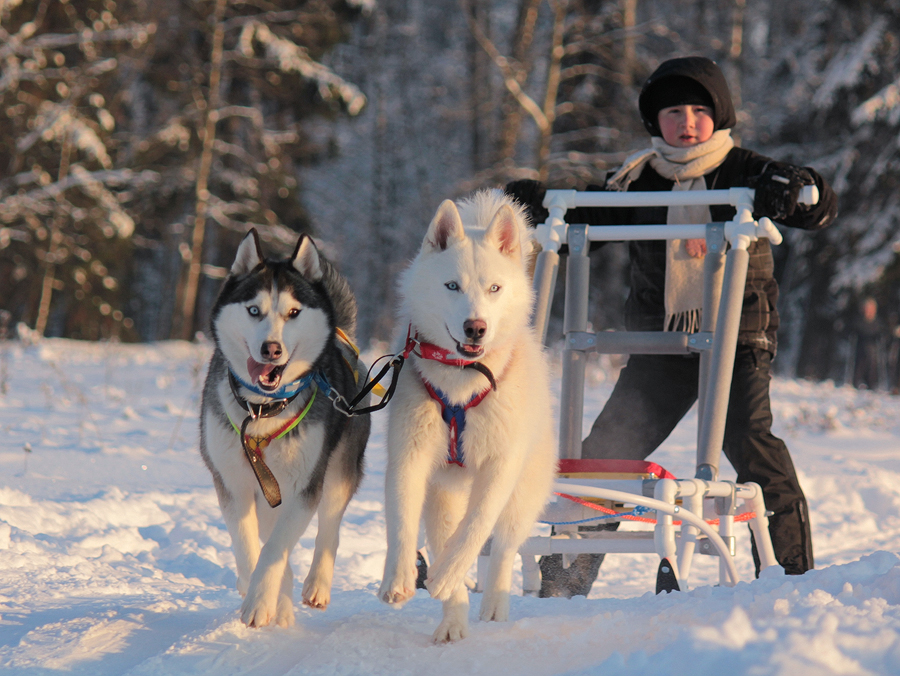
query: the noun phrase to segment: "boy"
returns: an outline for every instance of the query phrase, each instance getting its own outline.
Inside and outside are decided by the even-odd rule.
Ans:
[[[755,188],[754,217],[766,216],[792,227],[814,230],[830,225],[837,213],[837,198],[827,183],[814,170],[780,163],[735,146],[730,131],[737,121],[727,82],[715,63],[703,57],[686,57],[665,61],[645,82],[638,101],[641,118],[652,139],[651,148],[634,154],[608,179],[604,189],[624,191]],[[737,472],[737,482],[755,482],[761,485],[770,516],[770,532],[777,559],[788,574],[801,574],[814,566],[807,505],[785,442],[772,435],[769,396],[770,364],[776,350],[778,292],[769,240],[752,243],[724,440],[724,453]],[[643,460],[666,439],[697,398],[699,359],[696,355],[632,355],[582,447],[582,458],[622,458]],[[625,310],[627,330],[699,330],[705,240],[630,242],[630,291]],[[730,206],[704,207],[642,207],[623,209],[585,208],[566,215],[569,221],[593,224],[699,223],[730,220],[736,211]],[[566,570],[559,555],[542,558],[542,596],[588,595],[603,555],[582,555]],[[531,207],[535,222],[542,222],[543,187],[532,180],[509,183],[506,191]],[[820,194],[819,204],[809,207],[796,204],[800,187],[815,182]]]

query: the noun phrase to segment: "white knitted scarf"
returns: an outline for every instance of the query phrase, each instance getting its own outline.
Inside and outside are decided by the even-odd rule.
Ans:
[[[607,189],[626,191],[631,182],[638,178],[647,163],[663,177],[675,181],[672,190],[707,190],[704,175],[720,165],[734,146],[730,128],[714,132],[710,139],[697,145],[681,148],[672,147],[659,137],[652,138],[652,147],[635,153],[628,157],[621,168],[607,181]],[[666,254],[665,297],[665,318],[663,330],[695,332],[699,330],[703,296],[703,259],[688,256],[684,240],[668,240]],[[673,206],[668,208],[667,224],[687,224],[708,223],[711,219],[709,206]]]

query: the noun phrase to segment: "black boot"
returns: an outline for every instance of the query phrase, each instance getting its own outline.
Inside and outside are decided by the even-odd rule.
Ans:
[[[426,589],[425,583],[428,574],[427,567],[427,562],[421,550],[417,552],[417,559],[416,563],[417,571],[416,589]]]
[[[807,504],[805,498],[769,516],[769,530],[776,559],[788,575],[801,575],[814,567],[814,562]],[[760,562],[754,537],[751,530],[752,553],[756,569],[756,576],[759,577]]]
[[[561,553],[541,557],[540,561],[541,577],[541,588],[539,594],[540,598],[559,597],[570,598],[577,595],[587,596],[598,575],[599,569],[604,559],[604,554],[579,554],[568,568],[563,568]],[[618,529],[619,522],[601,523],[596,526],[585,526],[579,527],[579,532],[592,531],[614,531]]]
[[[587,596],[597,576],[605,554],[579,554],[568,568],[563,568],[561,554],[554,554],[541,557],[540,566],[542,579],[539,597],[543,598],[556,597],[570,598],[576,595]]]

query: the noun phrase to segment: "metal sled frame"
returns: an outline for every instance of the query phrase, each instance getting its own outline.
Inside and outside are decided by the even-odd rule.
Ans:
[[[726,190],[606,193],[548,190],[543,205],[549,209],[549,219],[537,227],[536,237],[542,248],[536,263],[534,282],[537,299],[533,325],[546,338],[551,303],[558,272],[560,245],[568,244],[564,320],[565,341],[561,385],[559,454],[563,459],[581,459],[586,355],[591,351],[608,354],[700,354],[697,461],[694,479],[557,479],[556,492],[654,509],[658,518],[653,532],[578,532],[577,525],[555,526],[555,536],[529,538],[520,549],[523,565],[523,594],[537,595],[542,581],[536,556],[558,554],[572,556],[583,553],[656,553],[671,564],[679,589],[686,589],[695,552],[719,556],[719,583],[730,587],[737,584],[734,538],[735,514],[755,511],[751,524],[762,568],[777,565],[768,529],[768,521],[761,488],[755,483],[741,484],[717,480],[749,258],[748,246],[762,236],[779,245],[782,236],[767,217],[754,222],[752,211],[754,191],[745,187]],[[591,241],[659,240],[705,238],[707,245],[704,267],[703,307],[700,332],[588,332],[589,249]],[[578,207],[625,207],[680,205],[732,205],[737,213],[731,222],[681,225],[595,226],[568,224],[565,219],[566,210]],[[587,519],[598,514],[579,504],[562,499],[549,505],[542,518],[555,523]],[[718,531],[703,520],[704,501],[711,501],[719,520]],[[815,186],[807,186],[801,194],[800,203],[813,204],[819,200]],[[489,553],[490,541],[479,559],[479,584],[483,578],[483,560]]]

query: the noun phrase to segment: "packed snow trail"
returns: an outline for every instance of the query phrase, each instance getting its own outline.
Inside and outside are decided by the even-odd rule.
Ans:
[[[733,589],[716,587],[716,559],[701,556],[687,592],[654,596],[655,556],[609,556],[589,597],[570,600],[513,597],[510,623],[480,623],[473,603],[471,637],[453,645],[432,646],[429,639],[441,616],[440,605],[422,591],[399,612],[376,600],[385,551],[383,512],[384,418],[378,414],[367,454],[367,477],[344,518],[331,607],[324,613],[297,605],[297,625],[290,629],[248,629],[239,622],[233,556],[209,476],[196,450],[197,409],[209,346],[176,342],[145,346],[46,340],[34,346],[0,342],[0,458],[0,673],[5,675],[334,674],[606,674],[767,674],[895,674],[900,672],[900,424],[900,398],[798,381],[773,381],[774,430],[788,442],[810,502],[817,569],[797,578],[769,575],[753,582],[747,530],[739,527],[737,565],[743,581]],[[652,459],[679,476],[692,475],[696,418],[692,413]],[[605,370],[597,368],[586,397],[587,425],[610,391]],[[291,557],[296,576],[301,583],[311,559],[315,522]]]

